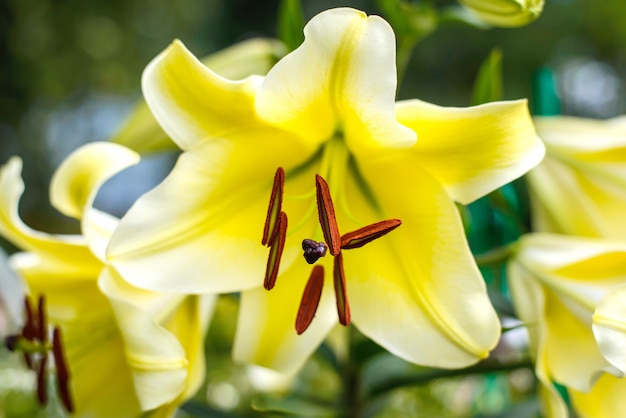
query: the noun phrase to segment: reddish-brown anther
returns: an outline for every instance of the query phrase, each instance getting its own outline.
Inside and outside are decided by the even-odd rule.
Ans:
[[[340,253],[334,257],[333,274],[337,310],[340,323],[345,326],[349,325],[351,319],[349,303],[348,302],[345,277],[343,265],[343,255]]]
[[[35,339],[38,335],[38,328],[35,317],[30,300],[27,295],[24,300],[26,320],[23,328],[22,333],[23,337],[31,341]]]
[[[280,211],[279,218],[277,225],[278,232],[273,235],[273,239],[270,243],[270,252],[268,258],[265,275],[264,284],[265,289],[270,290],[274,287],[278,274],[280,262],[285,244],[286,235],[288,223],[287,216],[284,212]]]
[[[375,223],[345,234],[341,238],[341,249],[352,249],[361,247],[368,243],[385,235],[401,225],[402,222],[398,219],[389,219],[391,220],[386,220]]]
[[[324,179],[318,174],[316,174],[316,193],[319,219],[320,223],[326,243],[332,256],[336,256],[339,252],[341,248],[341,238],[335,215],[334,207],[328,185]]]
[[[283,168],[279,167],[275,174],[274,181],[264,228],[262,240],[262,245],[271,245],[274,239],[274,235],[279,231],[279,225],[284,189],[285,174]]]
[[[57,378],[57,384],[59,395],[66,410],[70,413],[74,412],[74,405],[69,387],[70,374],[68,369],[63,350],[62,335],[61,330],[57,327],[55,327],[53,333],[52,349],[55,362]]]
[[[46,313],[46,308],[45,297],[42,295],[40,295],[38,301],[38,307],[37,318],[38,316],[37,325],[37,337],[39,341],[43,343],[47,342],[48,338],[47,322]]]
[[[314,266],[304,291],[297,314],[295,327],[298,335],[302,334],[310,325],[314,317],[318,307],[322,292],[324,281],[324,267],[319,265]]]
[[[47,391],[47,356],[43,356],[39,361],[39,366],[37,370],[37,397],[40,405],[45,406],[48,400]]]

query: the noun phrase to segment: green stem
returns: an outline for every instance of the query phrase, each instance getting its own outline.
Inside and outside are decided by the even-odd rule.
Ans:
[[[358,418],[361,416],[362,404],[359,394],[360,380],[360,372],[354,364],[350,363],[344,367],[342,375],[344,387],[344,416],[347,418]]]
[[[533,369],[533,365],[529,358],[513,363],[502,364],[494,362],[491,360],[486,360],[474,366],[463,369],[454,370],[440,369],[435,369],[418,373],[408,376],[400,376],[395,379],[385,381],[379,385],[372,388],[369,393],[369,397],[381,396],[390,391],[402,387],[420,385],[428,383],[435,379],[457,377],[478,374],[483,374],[510,371],[525,368]]]

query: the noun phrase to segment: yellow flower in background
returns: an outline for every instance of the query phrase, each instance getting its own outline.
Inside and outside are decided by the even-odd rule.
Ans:
[[[626,372],[626,284],[622,284],[607,294],[596,308],[593,317],[593,331],[600,350],[608,361],[623,372]],[[590,392],[586,393],[570,390],[569,394],[577,414],[580,418],[609,418],[621,416],[626,408],[626,379],[616,377],[605,372],[596,382]]]
[[[626,408],[626,398],[623,393],[626,393],[626,378],[618,378],[608,373],[604,373],[595,384],[590,392],[586,393],[573,390],[568,391],[573,407],[576,412],[576,416],[580,418],[610,418],[619,417],[623,415]]]
[[[70,374],[69,385],[77,417],[138,417],[142,411],[160,407],[157,413],[170,411],[182,394],[199,385],[197,373],[202,378],[202,338],[210,306],[198,296],[184,298],[180,296],[159,294],[133,288],[124,282],[115,271],[104,264],[104,249],[117,219],[91,206],[100,185],[121,170],[138,162],[138,155],[122,146],[108,143],[93,143],[80,148],[68,157],[54,174],[49,195],[53,204],[63,214],[81,220],[82,235],[54,235],[33,230],[23,223],[18,214],[18,205],[25,186],[20,175],[22,164],[18,158],[13,158],[0,170],[0,234],[23,251],[10,256],[10,263],[23,279],[29,293],[35,297],[45,296],[48,322],[60,328],[63,334],[63,346]]]
[[[253,38],[236,44],[212,54],[202,59],[203,64],[220,75],[232,79],[241,79],[253,74],[264,75],[286,51],[284,45],[277,40],[258,38]],[[156,121],[146,103],[142,100],[134,108],[112,139],[112,141],[126,146],[140,153],[147,153],[179,148],[169,138]]]
[[[544,0],[459,0],[460,3],[485,22],[491,25],[501,27],[516,27],[525,25],[530,23],[539,17],[543,10],[544,4]]]
[[[626,221],[624,217],[624,208],[626,208],[626,116],[605,121],[557,116],[535,118],[535,125],[546,146],[546,156],[541,163],[527,174],[532,209],[533,229],[537,231],[561,233],[571,235],[626,239]]]
[[[108,261],[133,285],[151,290],[183,293],[243,291],[234,351],[235,358],[290,374],[298,369],[337,323],[344,303],[350,306],[351,321],[359,330],[391,352],[411,362],[440,367],[464,367],[486,357],[499,339],[500,323],[486,295],[485,286],[468,247],[455,202],[468,203],[523,174],[541,160],[544,151],[531,123],[525,101],[497,102],[471,108],[446,108],[415,100],[396,102],[395,38],[392,29],[383,19],[350,8],[323,11],[306,25],[304,43],[270,69],[268,76],[229,81],[205,67],[177,40],[151,63],[143,74],[143,91],[149,106],[166,133],[184,150],[170,176],[160,185],[138,200],[123,219],[112,237],[107,252]],[[308,239],[321,245],[324,238],[317,205],[318,177],[325,181],[335,208],[333,218],[343,234],[366,226],[376,229],[379,221],[397,219],[402,225],[389,234],[358,249],[338,252],[340,244],[336,235],[334,257],[322,257],[313,269],[302,257],[302,241]],[[293,327],[301,309],[316,317],[300,336]],[[277,279],[271,291],[263,289],[264,279]],[[270,250],[261,245],[265,219],[269,220],[263,242]],[[338,277],[345,277],[345,283],[334,291]],[[311,275],[314,286],[306,286]],[[273,202],[268,215],[268,198]]]
[[[536,363],[536,373],[541,383],[540,392],[546,415],[552,417],[566,417],[567,413],[562,400],[552,385],[553,381],[565,386],[572,391],[588,393],[596,380],[605,371],[621,377],[625,369],[623,363],[616,367],[601,349],[602,341],[596,342],[597,330],[592,330],[592,321],[596,322],[599,314],[596,309],[608,294],[626,281],[626,244],[590,238],[580,238],[554,234],[536,233],[523,236],[517,244],[517,250],[507,267],[508,280],[513,303],[518,316],[526,325],[530,338],[531,353]],[[606,317],[620,314],[620,307],[607,307]],[[624,348],[625,336],[621,336],[620,345],[613,348]]]

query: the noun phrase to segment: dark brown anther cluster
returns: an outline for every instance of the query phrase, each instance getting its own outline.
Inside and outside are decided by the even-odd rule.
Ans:
[[[57,377],[57,387],[59,396],[66,410],[70,413],[74,412],[74,406],[69,387],[69,380],[70,376],[63,351],[63,347],[61,330],[56,326],[53,330],[52,347],[48,339],[48,328],[45,305],[45,297],[39,296],[37,310],[34,310],[28,297],[25,298],[25,312],[26,320],[21,333],[6,337],[5,342],[8,349],[12,351],[22,351],[27,367],[35,372],[37,376],[37,397],[41,406],[45,406],[48,401],[47,385],[48,361],[48,353],[52,351]]]
[[[336,219],[334,207],[328,185],[320,175],[316,175],[316,194],[319,220],[325,241],[321,243],[311,239],[303,239],[302,244],[305,260],[310,264],[314,264],[319,258],[325,256],[327,251],[333,256],[333,276],[337,310],[340,323],[345,326],[349,325],[351,319],[346,287],[343,258],[341,250],[347,250],[361,247],[372,241],[385,235],[401,225],[401,221],[397,219],[390,219],[371,224],[343,235],[340,234]],[[264,287],[269,291],[274,287],[278,272],[280,259],[284,247],[287,228],[287,215],[281,209],[284,190],[284,170],[278,167],[275,177],[263,234],[262,244],[270,247],[264,283]],[[300,335],[310,326],[318,307],[324,285],[324,267],[316,264],[313,269],[303,293],[296,319],[296,331]]]

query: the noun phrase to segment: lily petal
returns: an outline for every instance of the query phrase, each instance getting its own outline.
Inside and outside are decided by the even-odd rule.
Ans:
[[[535,372],[540,383],[537,390],[541,408],[546,417],[553,418],[568,418],[567,406],[554,386],[545,347],[546,332],[546,325],[542,320],[542,316],[546,308],[546,304],[544,290],[539,282],[527,279],[527,272],[517,263],[511,262],[507,267],[507,280],[514,298],[516,314],[524,321],[530,340],[529,350],[535,362]]]
[[[132,376],[125,354],[123,341],[119,332],[116,328],[112,312],[108,310],[109,316],[101,317],[101,322],[95,322],[86,327],[78,322],[62,324],[65,351],[70,368],[70,390],[75,402],[76,409],[75,416],[80,417],[95,416],[100,417],[113,418],[122,416],[129,417],[139,416],[142,411],[138,401]]]
[[[136,295],[149,292],[130,287],[112,268],[104,268],[98,282],[101,290],[110,300],[123,336],[127,360],[131,368],[135,384],[136,392],[143,410],[151,410],[177,398],[183,390],[187,375],[188,363],[183,349],[175,336],[156,323],[150,314],[137,305]]]
[[[241,81],[229,81],[210,70],[188,51],[180,41],[175,41],[146,67],[142,79],[142,89],[146,100],[155,117],[163,129],[181,149],[188,150],[213,138],[227,136],[234,131],[249,130],[259,126],[254,107],[254,93],[262,79],[255,77],[250,77]]]
[[[278,59],[285,54],[285,48],[279,40],[259,38],[254,38],[243,41],[212,54],[202,60],[203,64],[221,76],[233,80],[241,79],[253,74],[264,75]],[[170,140],[155,119],[146,103],[142,100],[135,107],[115,136],[112,141],[129,147],[141,153],[149,153],[177,149],[176,145]]]
[[[48,255],[52,258],[71,261],[75,266],[74,270],[79,271],[83,268],[99,271],[100,263],[89,250],[83,237],[78,235],[54,235],[33,230],[23,223],[18,212],[19,202],[24,190],[24,185],[21,175],[22,162],[19,158],[15,157],[0,169],[0,233],[3,237],[22,249]]]
[[[411,157],[404,154],[393,159],[393,164],[378,166],[371,162],[360,164],[365,177],[380,205],[385,217],[396,217],[402,220],[402,225],[388,235],[361,248],[344,252],[347,283],[353,322],[363,333],[396,355],[414,363],[444,368],[465,367],[485,357],[498,341],[500,334],[500,323],[487,295],[485,285],[464,238],[462,224],[457,210],[444,189],[429,174],[411,163]],[[350,196],[349,201],[356,202],[357,196]]]
[[[605,372],[598,380],[590,392],[586,393],[573,390],[569,391],[570,398],[576,412],[576,416],[582,418],[611,418],[621,416],[626,408],[626,397],[623,396],[626,391],[626,379],[622,378],[618,378]]]
[[[87,240],[91,249],[95,255],[104,261],[105,249],[109,238],[117,223],[116,218],[93,208],[92,204],[101,185],[114,175],[126,168],[139,162],[139,155],[128,148],[117,144],[106,142],[95,142],[81,147],[67,157],[54,173],[50,187],[50,199],[54,207],[62,213],[70,217],[81,220],[82,233]]]
[[[270,129],[253,133],[243,132],[228,139],[215,139],[181,155],[174,169],[161,185],[140,198],[122,219],[111,239],[107,253],[108,261],[131,283],[140,288],[186,293],[232,292],[257,286],[262,283],[268,251],[260,243],[275,170],[285,161],[300,162],[303,150],[297,146],[287,147],[279,145],[287,139]],[[299,250],[299,243],[291,241],[291,249],[285,248],[282,264],[290,262]],[[267,149],[276,149],[275,153],[266,154]]]
[[[415,134],[395,120],[394,107],[396,85],[395,46],[393,29],[379,16],[368,16],[363,12],[347,8],[339,8],[323,12],[314,17],[304,28],[305,40],[300,47],[285,57],[270,70],[257,94],[256,109],[261,118],[276,126],[307,138],[314,147],[332,136],[336,130],[344,130],[349,148],[354,152],[364,153],[371,152],[381,146],[392,147],[407,147],[415,142]],[[343,126],[338,126],[340,119]]]
[[[271,291],[259,288],[242,292],[240,309],[233,351],[234,360],[251,363],[272,369],[288,375],[295,373],[315,350],[337,322],[337,317],[333,292],[332,275],[326,274],[325,284],[315,317],[304,333],[300,335],[296,333],[295,324],[301,297],[312,267],[303,261],[295,263],[281,275],[277,284]],[[325,269],[330,273],[332,266],[326,262]]]
[[[602,301],[598,306],[593,316],[593,331],[600,350],[606,359],[623,372],[626,372],[626,285],[621,285],[610,292]]]
[[[420,162],[446,189],[452,198],[461,203],[466,204],[521,176],[540,162],[544,155],[545,150],[541,140],[537,137],[525,100],[492,103],[466,108],[442,107],[418,100],[397,102],[396,114],[399,121],[414,130],[420,139],[412,149],[417,153]]]
[[[67,216],[77,219],[82,219],[84,213],[92,204],[99,187],[108,179],[122,170],[139,162],[139,154],[123,146],[106,142],[96,142],[84,145],[68,156],[58,168],[53,175],[50,188],[50,199],[55,208]]]
[[[588,391],[603,371],[609,371],[616,372],[601,355],[594,339],[590,324],[583,322],[569,311],[566,305],[552,291],[546,291],[546,297],[546,337],[544,341],[546,361],[550,368],[555,381],[581,391]],[[577,367],[572,367],[573,363]]]

